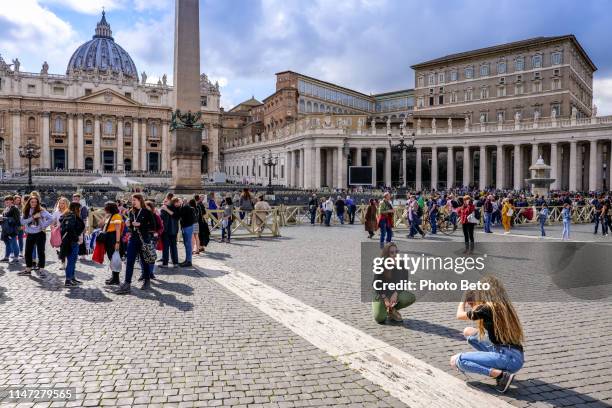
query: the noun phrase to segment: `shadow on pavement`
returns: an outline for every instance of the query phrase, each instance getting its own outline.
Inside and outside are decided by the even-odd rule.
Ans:
[[[176,293],[189,296],[193,295],[194,291],[192,287],[183,283],[172,282],[156,279],[153,282],[155,283],[155,287],[159,287],[161,289],[172,292],[176,292]],[[200,277],[196,275],[198,274],[193,274],[194,277]]]
[[[193,310],[193,304],[189,302],[184,302],[177,299],[175,295],[171,294],[164,294],[154,288],[157,286],[153,284],[151,289],[144,291],[137,288],[133,286],[132,288],[131,295],[135,296],[141,299],[154,301],[158,302],[159,306],[168,306],[173,307],[181,311],[189,311]]]
[[[406,318],[403,323],[397,325],[403,326],[407,329],[448,338],[461,341],[466,341],[461,330],[456,329],[423,320],[421,320],[410,318]]]
[[[546,382],[538,379],[530,379],[520,380],[520,371],[508,391],[503,395],[509,399],[533,403],[543,402],[548,406],[556,407],[575,406],[587,403],[589,407],[612,407],[612,405],[582,393],[551,383]],[[484,381],[479,381],[471,380],[467,382],[468,385],[479,390],[492,395],[500,396],[493,386],[493,382],[488,382],[485,378]]]
[[[112,299],[108,298],[100,288],[73,287],[67,290],[69,291],[65,294],[66,298],[73,299],[78,299],[94,303],[107,303],[112,302]]]

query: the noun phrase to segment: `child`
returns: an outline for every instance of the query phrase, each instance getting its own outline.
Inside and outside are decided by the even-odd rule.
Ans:
[[[570,203],[566,202],[563,207],[562,214],[563,229],[562,238],[564,240],[569,240],[570,227],[571,217],[571,210]]]
[[[464,299],[459,305],[457,311],[457,319],[462,320],[472,320],[477,322],[477,328],[471,327],[464,328],[463,333],[470,345],[478,351],[461,353],[451,357],[450,365],[462,372],[470,372],[485,375],[496,379],[496,389],[501,393],[507,392],[516,372],[522,368],[524,361],[523,346],[524,336],[522,327],[517,314],[501,282],[493,276],[486,276],[480,280],[481,284],[488,284],[490,289],[466,292]],[[489,339],[484,339],[485,331]],[[470,308],[467,312],[466,305]]]
[[[543,203],[538,215],[541,231],[541,237],[545,237],[546,236],[544,227],[549,215],[549,211],[547,203]]]

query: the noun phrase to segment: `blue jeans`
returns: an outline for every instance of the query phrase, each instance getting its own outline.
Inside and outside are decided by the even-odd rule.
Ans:
[[[142,243],[137,236],[132,236],[128,242],[127,248],[126,263],[126,269],[125,282],[129,284],[132,279],[134,267],[137,255],[140,254],[142,247]],[[142,274],[145,279],[150,279],[152,272],[151,264],[147,264],[143,262],[141,255],[140,258],[140,262],[142,270]]]
[[[67,256],[66,260],[65,279],[67,280],[71,280],[75,279],[76,262],[78,258],[78,254],[79,246],[78,242],[71,243],[70,251]]]
[[[18,241],[18,245],[20,254],[23,254],[24,248],[24,231],[22,230],[21,229],[18,233],[17,237]]]
[[[540,223],[541,235],[542,237],[546,236],[545,230],[545,226],[546,220],[544,219],[540,219]]]
[[[227,227],[222,227],[222,239],[226,239],[225,238],[227,234],[227,241],[230,241],[231,239],[231,231],[232,221],[233,220],[229,219],[227,225]]]
[[[341,224],[344,224],[344,214],[343,212],[341,213],[337,213],[337,216]]]
[[[330,226],[331,219],[332,215],[332,211],[326,210],[325,213],[325,224],[326,226]]]
[[[380,229],[380,247],[383,248],[385,240],[387,242],[391,242],[393,234],[392,227],[388,222],[387,218],[382,218],[379,225]]]
[[[15,259],[19,256],[20,250],[19,252],[18,239],[16,235],[15,236],[9,237],[8,238],[5,242],[6,250],[5,254],[5,258],[8,259],[12,253]]]
[[[489,212],[484,212],[484,231],[488,233],[492,232],[491,231],[491,224],[492,214]]]
[[[564,240],[569,239],[570,227],[570,221],[568,220],[563,220],[563,228],[562,239]]]
[[[178,262],[177,236],[176,234],[171,235],[167,234],[163,234],[162,237],[163,250],[162,251],[162,264],[167,266],[170,258],[171,258],[173,264],[177,266]]]
[[[192,254],[193,250],[192,248],[193,232],[194,228],[192,224],[191,226],[183,227],[182,230],[183,241],[185,248],[186,258],[185,262],[191,262],[192,260]]]
[[[310,214],[310,223],[314,225],[315,223],[316,209],[312,209],[314,210],[309,210]]]
[[[524,363],[524,354],[519,350],[511,347],[505,346],[494,345],[487,340],[480,340],[477,334],[467,338],[468,343],[478,351],[461,353],[456,361],[456,365],[461,371],[474,373],[489,376],[492,369],[497,369],[511,373],[515,373],[521,369]]]
[[[457,213],[455,212],[451,212],[450,217],[450,221],[456,228],[457,222]]]
[[[598,228],[600,221],[600,217],[598,213],[594,214],[594,224],[595,222],[594,229],[594,234],[597,234],[598,230]],[[602,228],[603,230],[603,226],[602,224]]]
[[[433,234],[437,234],[437,213],[430,215],[429,220],[431,227],[431,233]]]

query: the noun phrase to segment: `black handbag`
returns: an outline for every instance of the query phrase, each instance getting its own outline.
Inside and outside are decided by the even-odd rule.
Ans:
[[[144,263],[149,264],[154,264],[157,259],[157,255],[155,241],[154,243],[152,239],[149,243],[145,242],[140,231],[138,229],[137,231],[140,239],[142,243],[141,255]]]

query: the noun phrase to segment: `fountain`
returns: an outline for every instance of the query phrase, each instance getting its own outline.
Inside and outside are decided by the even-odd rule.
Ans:
[[[551,166],[547,165],[543,159],[540,155],[535,164],[529,167],[529,171],[531,172],[532,178],[527,179],[524,181],[532,186],[532,194],[547,197],[545,196],[549,196],[550,186],[555,180],[550,177]]]

